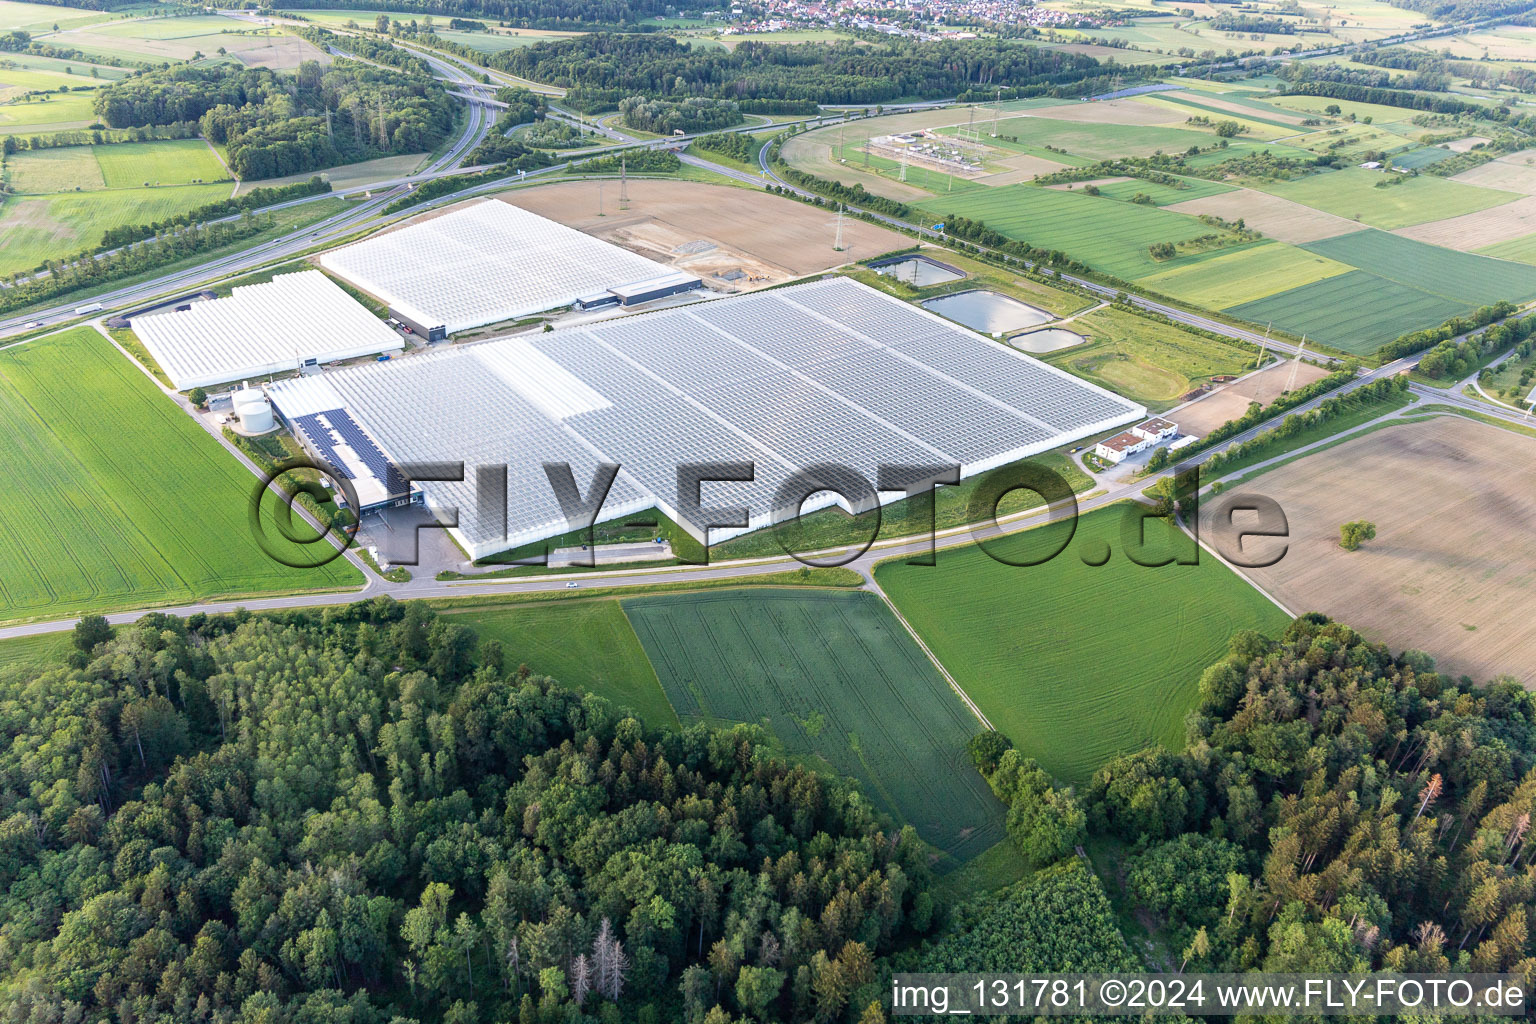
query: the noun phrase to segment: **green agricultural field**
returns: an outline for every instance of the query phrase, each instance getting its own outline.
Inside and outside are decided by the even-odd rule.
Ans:
[[[100,166],[102,176],[108,188],[129,188],[149,184],[168,185],[231,180],[231,175],[202,138],[107,145],[89,147]]]
[[[0,640],[0,680],[13,675],[19,677],[22,673],[39,671],[61,664],[68,651],[72,649],[72,634],[68,632],[55,632]]]
[[[249,28],[247,24],[214,14],[175,17],[132,19],[92,26],[91,33],[129,39],[162,40],[223,33],[228,30]]]
[[[1512,202],[1519,198],[1517,194],[1474,186],[1426,175],[1407,177],[1388,172],[1350,168],[1343,170],[1318,173],[1294,180],[1262,185],[1263,190],[1317,209],[1383,229],[1393,229],[1462,215]],[[1375,187],[1386,182],[1396,182],[1386,187]]]
[[[1529,264],[1536,265],[1536,233],[1499,243],[1477,250],[1477,252],[1487,256]]]
[[[964,745],[981,727],[876,594],[788,589],[689,593],[629,599],[622,602],[671,702],[684,720],[764,723],[793,753],[821,762],[839,775],[858,777],[874,803],[899,821],[912,824],[924,839],[953,858],[940,868],[969,860],[1002,839],[1002,809],[970,762]]]
[[[62,69],[70,65],[59,60],[57,69],[33,69],[9,66],[0,66],[0,101],[9,101],[32,91],[54,91],[66,87],[72,90],[76,88],[89,89],[99,84],[86,77],[68,73]],[[0,59],[0,64],[4,64],[10,59],[8,54]],[[42,96],[33,96],[31,102],[42,102]]]
[[[100,243],[104,230],[117,225],[152,223],[228,196],[229,184],[207,184],[106,190],[9,197],[0,208],[0,276],[37,267],[47,259],[60,257]]]
[[[652,728],[675,728],[679,722],[618,600],[602,599],[502,605],[458,611],[450,605],[443,613],[460,615],[483,639],[495,639],[503,644],[505,668],[509,671],[524,663],[536,674],[549,675],[567,686],[595,693],[634,712]]]
[[[1123,504],[1082,516],[1067,550],[1043,564],[1026,568],[1002,564],[974,545],[940,552],[934,568],[889,561],[877,568],[876,580],[993,724],[1058,778],[1080,785],[1109,757],[1156,743],[1181,748],[1184,717],[1195,702],[1197,681],[1204,668],[1221,657],[1233,632],[1248,628],[1276,634],[1290,621],[1273,603],[1206,552],[1199,553],[1199,564],[1149,568],[1131,563],[1122,544]],[[993,542],[1013,561],[1038,560],[1064,541],[1068,524],[1057,523]],[[1165,522],[1147,521],[1147,561],[1194,550],[1193,543]],[[1091,568],[1083,558],[1101,558],[1108,549],[1109,561]]]
[[[1178,403],[1179,397],[1213,375],[1236,374],[1252,366],[1256,353],[1159,323],[1121,309],[1106,308],[1081,316],[1064,327],[1088,337],[1087,343],[1042,356],[1043,360],[1158,411]]]
[[[1173,126],[1146,126],[1072,121],[1044,116],[1037,111],[1029,115],[1006,118],[1000,123],[999,134],[1016,137],[1021,143],[1038,146],[1048,144],[1092,161],[1127,156],[1149,156],[1158,151],[1179,152],[1194,146],[1209,146],[1215,138],[1211,133]]]
[[[1300,130],[1293,124],[1267,117],[1257,109],[1240,113],[1185,98],[1175,93],[1142,94],[1134,98],[1139,104],[1167,111],[1170,121],[1192,117],[1206,117],[1213,121],[1234,121],[1245,130],[1244,137],[1259,140],[1268,140],[1294,135]]]
[[[104,20],[111,16],[94,10],[21,2],[17,0],[3,0],[0,4],[0,32],[7,32],[14,29],[22,29],[33,33],[47,31],[56,23],[62,28]]]
[[[1273,323],[1277,328],[1299,336],[1303,335],[1339,350],[1362,355],[1369,354],[1401,334],[1440,323],[1469,309],[1469,303],[1414,288],[1361,270],[1357,270],[1229,308],[1225,311],[1258,324]]]
[[[319,569],[290,569],[264,554],[253,538],[246,518],[255,478],[149,381],[140,369],[87,327],[0,350],[0,417],[8,426],[0,438],[0,484],[8,498],[0,507],[0,619],[57,618],[82,613],[259,593],[335,589],[361,583],[357,570],[341,558]]]
[[[82,89],[69,92],[15,99],[0,105],[0,134],[39,133],[85,126],[95,121],[90,90]]]
[[[57,85],[94,86],[100,81],[113,81],[126,77],[131,73],[130,69],[101,64],[46,57],[23,53],[7,52],[2,60],[10,67],[0,70],[0,83],[5,82],[20,69],[53,74]]]
[[[1343,262],[1408,286],[1435,293],[1474,306],[1492,303],[1503,299],[1522,302],[1536,297],[1536,271],[1518,264],[1448,249],[1385,232],[1366,230],[1304,244],[1303,248],[1319,255]]]
[[[1373,124],[1386,124],[1410,120],[1419,112],[1408,108],[1306,95],[1284,95],[1275,97],[1272,101],[1276,106],[1288,108],[1304,115],[1322,117],[1325,110],[1330,106],[1338,106],[1343,117],[1353,113],[1361,123],[1365,117],[1371,117]]]
[[[1266,244],[1218,255],[1213,258],[1138,279],[1135,283],[1146,289],[1206,308],[1222,309],[1351,271],[1352,267],[1285,243],[1271,242]]]
[[[444,39],[470,48],[483,53],[496,53],[529,46],[546,38],[531,34],[513,35],[503,33],[460,31],[437,28],[436,34]]]
[[[1391,161],[1393,166],[1414,169],[1418,169],[1432,165],[1455,155],[1452,151],[1438,146],[1426,146],[1403,153],[1394,155]]]
[[[1097,186],[1100,196],[1129,202],[1138,194],[1143,194],[1150,198],[1156,206],[1163,206],[1207,197],[1233,191],[1232,186],[1196,178],[1184,178],[1187,187],[1180,188],[1139,179],[1108,183]],[[1075,185],[1073,189],[1081,189],[1083,185]]]
[[[960,194],[942,196],[919,204],[940,219],[951,214],[985,222],[992,229],[1040,248],[1061,250],[1105,273],[1130,280],[1154,273],[1165,266],[1152,259],[1147,246],[1160,242],[1180,242],[1214,232],[1197,218],[1148,206],[1120,202],[1084,194],[1021,184],[996,188],[979,188]]]
[[[5,164],[8,183],[14,193],[26,195],[34,195],[81,190],[97,190],[105,187],[101,169],[93,154],[93,146],[76,146],[20,152],[7,157]]]

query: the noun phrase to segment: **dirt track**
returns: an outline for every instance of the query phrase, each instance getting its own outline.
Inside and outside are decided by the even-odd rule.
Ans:
[[[1536,536],[1529,527],[1536,514],[1536,440],[1452,415],[1428,421],[1388,427],[1268,472],[1240,488],[1276,499],[1285,511],[1290,527],[1290,550],[1275,567],[1248,571],[1253,578],[1294,612],[1321,611],[1394,648],[1428,651],[1443,672],[1483,682],[1504,673],[1536,688]],[[1364,518],[1378,525],[1377,538],[1351,553],[1338,547],[1340,523]]]

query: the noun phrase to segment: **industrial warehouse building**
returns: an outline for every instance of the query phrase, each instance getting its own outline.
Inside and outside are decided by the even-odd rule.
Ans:
[[[635,303],[700,286],[700,280],[581,232],[498,200],[487,198],[320,255],[319,264],[385,303],[393,316],[430,341],[486,324],[512,320],[576,304]]]
[[[402,338],[318,270],[275,276],[270,282],[234,288],[228,298],[194,302],[179,311],[134,317],[131,327],[177,389],[184,390],[300,369],[303,365],[402,350]]]
[[[749,525],[708,531],[713,542],[772,523],[780,486],[796,471],[835,462],[875,483],[880,466],[957,467],[965,477],[1143,418],[1143,407],[845,277],[544,332],[527,334],[277,384],[269,390],[284,418],[356,429],[393,462],[463,462],[464,482],[420,482],[430,506],[457,509],[456,539],[476,559],[569,530],[543,465],[568,462],[583,496],[600,462],[622,466],[599,516],[600,522],[655,507],[703,540],[708,522],[682,513],[677,468],[688,463],[753,463],[752,481],[704,484],[703,506],[745,506]],[[481,503],[475,487],[480,467],[506,466],[506,500]],[[806,511],[832,503],[825,492],[804,506]],[[886,491],[880,501],[899,500],[902,492]]]

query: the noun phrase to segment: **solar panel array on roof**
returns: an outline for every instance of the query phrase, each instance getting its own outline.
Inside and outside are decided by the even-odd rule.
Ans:
[[[582,297],[626,283],[676,274],[671,268],[499,200],[488,199],[322,254],[319,263],[423,327],[443,326],[451,333],[570,305]]]
[[[743,529],[710,530],[704,516],[689,513],[678,470],[687,463],[752,463],[752,481],[704,484],[699,497],[703,507],[747,506],[752,530],[769,524],[782,504],[780,489],[797,471],[835,463],[875,484],[882,466],[958,467],[965,477],[1143,418],[1143,407],[847,278],[832,279],[354,368],[325,376],[350,413],[396,459],[465,462],[464,483],[422,483],[431,505],[457,509],[459,540],[476,559],[568,530],[543,464],[568,462],[583,496],[602,461],[623,467],[599,519],[617,518],[655,505],[700,538],[719,541]],[[507,516],[481,517],[474,489],[476,466],[507,466]],[[275,404],[311,412],[322,400],[305,381],[273,386]],[[807,510],[832,503],[824,492],[805,505]],[[903,497],[894,491],[880,493],[884,502]]]
[[[322,362],[400,350],[405,346],[398,335],[317,269],[278,276],[266,283],[235,287],[227,298],[196,302],[181,311],[135,317],[131,326],[174,385],[181,390],[295,370],[307,359]]]

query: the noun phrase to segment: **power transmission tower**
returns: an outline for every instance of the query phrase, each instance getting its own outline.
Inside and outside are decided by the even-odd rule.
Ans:
[[[1305,348],[1306,340],[1305,335],[1298,349],[1293,363],[1293,367],[1285,390],[1288,392],[1294,389],[1297,374],[1299,370],[1302,354]]]
[[[1262,367],[1267,354],[1267,346],[1269,341],[1272,322],[1266,325],[1266,332],[1263,340],[1261,344],[1261,351],[1259,355],[1257,363],[1255,364],[1256,368]]]
[[[905,182],[907,179],[907,169],[908,163],[906,151],[902,152],[899,175],[899,181]]]
[[[834,245],[834,250],[840,252],[844,250],[843,239],[843,204],[839,202],[836,224],[836,231]]]
[[[603,208],[603,198],[604,182],[600,178],[598,183],[599,189],[598,217],[605,216]]]
[[[998,87],[994,110],[994,120],[991,137],[997,138],[999,133],[998,128],[998,123],[1000,112],[1000,99],[1001,89]]]
[[[619,200],[619,206],[621,211],[627,210],[629,201],[629,197],[627,191],[627,170],[625,157],[621,153],[621,194]]]

